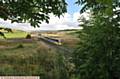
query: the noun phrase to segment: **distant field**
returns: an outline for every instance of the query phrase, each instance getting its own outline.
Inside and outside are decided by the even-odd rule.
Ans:
[[[18,31],[12,33],[11,32],[7,33],[4,33],[7,39],[8,38],[25,38],[27,34],[26,32]],[[3,38],[1,35],[0,38]]]
[[[77,34],[75,32],[77,31],[75,30],[70,31],[72,30],[68,31],[70,30],[66,31],[61,31],[50,33],[41,33],[42,35],[48,37],[53,38],[60,39],[63,46],[71,48],[75,48],[77,43],[79,42],[79,38],[77,38]]]

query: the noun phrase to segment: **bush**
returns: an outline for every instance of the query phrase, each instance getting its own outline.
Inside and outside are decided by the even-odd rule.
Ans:
[[[31,35],[29,34],[27,34],[26,39],[31,39]]]

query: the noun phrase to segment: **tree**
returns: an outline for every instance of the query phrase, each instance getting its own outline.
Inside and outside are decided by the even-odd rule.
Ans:
[[[10,33],[14,32],[12,30],[8,28],[4,28],[0,27],[0,30],[4,30],[8,32],[12,32]],[[6,37],[2,31],[0,31],[0,36],[2,36],[5,40],[6,38]]]
[[[4,19],[5,20],[11,20],[12,24],[14,22],[22,23],[27,22],[31,24],[31,26],[38,27],[39,27],[42,21],[46,21],[44,22],[49,23],[49,13],[53,13],[56,16],[60,17],[60,15],[61,15],[67,11],[66,9],[67,3],[66,4],[65,0],[0,0],[0,18]],[[4,33],[0,32],[2,33],[0,35],[4,36],[5,38]],[[9,31],[6,29],[5,29],[5,30]]]
[[[0,18],[4,19],[5,20],[9,19],[10,20],[13,22],[27,22],[31,23],[32,26],[37,27],[35,26],[39,27],[39,24],[43,21],[47,21],[45,22],[49,23],[49,13],[53,13],[55,15],[59,17],[61,15],[67,11],[66,8],[67,4],[66,4],[65,0],[0,0]]]
[[[120,75],[120,53],[119,55],[120,49],[120,27],[120,10],[117,8],[120,8],[119,3],[120,5],[120,1],[118,0],[78,0],[77,4],[84,5],[84,6],[81,10],[81,12],[85,12],[86,10],[90,9],[92,13],[92,16],[90,20],[88,21],[84,21],[84,24],[82,25],[83,29],[77,33],[79,33],[79,35],[80,41],[78,49],[73,53],[73,63],[75,63],[76,67],[76,74],[79,79],[118,79],[120,78],[119,73]]]

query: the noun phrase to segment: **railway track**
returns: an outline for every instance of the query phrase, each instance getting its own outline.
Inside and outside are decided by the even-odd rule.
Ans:
[[[63,45],[60,45],[53,42],[55,40],[52,38],[54,40],[50,41],[49,39],[46,38],[46,37],[41,37],[41,36],[38,37],[38,41],[40,41],[40,40],[46,43],[47,45],[49,45],[49,46],[60,50],[59,50],[64,52],[64,54],[72,53],[74,51],[71,49],[64,46]],[[55,39],[56,40],[56,39]]]

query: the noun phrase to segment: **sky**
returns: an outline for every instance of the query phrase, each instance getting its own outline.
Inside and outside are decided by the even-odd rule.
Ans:
[[[74,3],[78,0],[66,0],[67,4],[68,4],[67,9],[68,13],[70,14],[74,14],[75,12],[79,12],[81,8],[81,7]]]
[[[56,17],[52,14],[50,14],[50,17],[49,24],[42,22],[44,23],[40,24],[40,28],[34,28],[29,25],[31,24],[25,23],[18,23],[20,24],[16,23],[12,23],[9,21],[5,21],[1,19],[0,20],[0,26],[4,26],[4,27],[16,29],[26,31],[32,31],[47,30],[57,30],[72,29],[78,29],[82,28],[77,25],[79,24],[77,19],[81,17],[80,16],[83,14],[80,14],[80,9],[81,7],[75,4],[75,1],[77,0],[66,0],[67,4],[68,4],[67,9],[67,13],[64,14],[64,18],[62,15],[60,18]],[[87,17],[89,16],[85,16],[87,15],[85,14],[84,13],[85,17]]]

